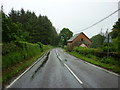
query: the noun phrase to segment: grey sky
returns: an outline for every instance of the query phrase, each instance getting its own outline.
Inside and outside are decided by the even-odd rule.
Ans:
[[[58,32],[63,28],[65,27],[70,29],[74,34],[81,32],[81,30],[93,24],[101,19],[105,17],[113,12],[118,9],[118,2],[119,0],[83,0],[0,0],[1,4],[3,4],[5,13],[9,13],[12,7],[13,8],[16,10],[21,10],[19,9],[24,8],[24,10],[30,10],[35,12],[38,17],[39,14],[48,16],[48,17],[51,21],[53,24],[53,26],[57,29],[57,33]],[[101,27],[103,30],[101,31],[105,32],[108,27],[109,31],[112,31],[110,30],[117,20],[118,18],[118,13],[115,14],[104,21],[93,27],[85,31],[83,31],[88,37],[92,37],[92,36],[97,34],[100,33]]]

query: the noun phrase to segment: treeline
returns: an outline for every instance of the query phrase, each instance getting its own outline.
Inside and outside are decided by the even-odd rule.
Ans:
[[[24,11],[24,9],[23,9],[16,11],[13,8],[9,14],[5,14],[2,10],[0,13],[0,15],[2,15],[2,53],[2,66],[3,74],[2,72],[3,77],[2,82],[5,83],[14,76],[18,74],[19,72],[23,70],[29,66],[34,62],[41,56],[53,47],[51,46],[57,46],[58,42],[58,35],[54,27],[51,22],[48,18],[47,16],[41,16],[43,15],[35,16],[37,15],[33,12],[29,11]]]
[[[81,47],[75,47],[72,52],[69,52],[70,54],[79,58],[88,62],[104,68],[117,73],[120,74],[120,18],[115,24],[113,27],[111,32],[106,31],[106,33],[101,33],[97,35],[96,35],[91,38],[92,42],[91,48]]]
[[[108,33],[106,30],[106,33],[99,34],[94,36],[91,38],[92,42],[92,43],[91,47],[94,48],[99,48],[103,49],[103,51],[107,52],[109,48],[109,52],[120,52],[120,19],[118,19],[118,21],[114,24],[116,25],[113,25],[112,31]],[[109,36],[109,43],[105,41],[108,41],[108,34]]]
[[[46,45],[50,44],[51,45],[57,45],[58,43],[58,35],[56,31],[54,26],[53,26],[51,22],[48,18],[47,16],[41,16],[43,15],[36,16],[36,14],[35,13],[28,10],[29,11],[24,11],[24,9],[19,10],[17,11],[13,9],[12,9],[10,13],[7,16],[2,10],[2,40],[4,44],[4,42],[19,41],[24,41],[32,43],[40,42]]]

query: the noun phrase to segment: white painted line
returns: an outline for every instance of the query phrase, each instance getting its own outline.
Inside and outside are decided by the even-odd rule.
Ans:
[[[31,67],[30,67],[18,77],[9,85],[5,88],[9,88],[19,79],[29,70],[30,70]]]
[[[83,83],[77,76],[68,66],[68,65],[62,62],[64,65],[70,72],[80,84],[84,84]],[[62,61],[61,57],[59,55],[58,58]],[[58,54],[56,50],[57,56]]]
[[[28,68],[26,69],[28,70],[26,70],[19,76],[9,85],[5,88],[9,88],[19,79],[27,72],[36,64],[47,54],[45,53],[42,57],[35,62]]]
[[[76,57],[69,54],[67,55],[69,55],[76,58],[77,59],[78,59],[83,62],[92,66],[102,70],[112,74],[118,76],[120,76],[120,75],[111,71],[109,71],[105,69],[95,65],[88,62],[81,59],[77,58]]]
[[[92,64],[88,62],[85,62],[85,63],[97,68],[107,72],[117,76],[120,76],[120,75],[117,74],[113,72],[109,71],[105,69]]]
[[[64,64],[66,67],[76,79],[80,84],[84,84],[83,83],[73,72],[67,65],[67,64],[64,63]]]
[[[56,52],[57,56],[59,56],[57,52],[57,49]]]

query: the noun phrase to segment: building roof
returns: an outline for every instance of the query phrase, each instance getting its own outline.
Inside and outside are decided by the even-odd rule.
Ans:
[[[91,41],[86,35],[82,32],[77,34],[76,34],[68,40],[67,41],[67,42],[71,42],[72,41],[76,38],[77,38],[77,36],[81,35],[79,34],[84,34],[84,36],[90,40]]]
[[[78,36],[79,36],[80,32],[79,34],[76,34],[68,40],[69,41],[67,42],[72,41]]]

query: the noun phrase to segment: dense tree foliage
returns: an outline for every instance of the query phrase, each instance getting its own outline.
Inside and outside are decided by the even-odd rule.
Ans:
[[[112,32],[110,32],[111,37],[112,36],[114,43],[114,45],[118,52],[120,52],[120,17],[113,27]]]
[[[101,47],[103,44],[105,37],[99,34],[97,35],[96,35],[91,38],[92,42],[92,43],[91,47],[94,48]]]
[[[119,18],[115,25],[114,25],[111,33],[110,33],[113,39],[118,37],[120,33],[120,18]]]
[[[9,17],[3,13],[2,14],[2,33],[3,39],[2,37],[3,41],[4,42],[8,42],[20,40],[24,40],[24,32],[22,30],[22,26],[19,22],[15,23],[13,23]]]
[[[60,32],[59,37],[60,44],[65,45],[67,45],[67,40],[71,38],[73,36],[73,32],[71,31],[67,28],[63,28]]]
[[[112,43],[104,43],[105,37],[99,34],[94,36],[91,38],[92,42],[92,43],[91,47],[95,48],[100,47],[104,50],[103,51],[107,52],[109,50],[111,52],[120,52],[120,19],[118,19],[118,20],[115,24],[114,26],[113,24],[113,29],[112,30],[109,34],[112,38]]]
[[[47,44],[56,45],[57,45],[58,41],[58,35],[50,20],[49,20],[47,16],[43,16],[39,15],[38,18],[35,13],[30,11],[24,11],[24,9],[19,10],[21,11],[15,11],[13,8],[10,13],[8,14],[10,15],[5,15],[3,12],[2,19],[3,19],[2,21],[3,25],[2,23],[3,42],[7,42],[19,40],[25,41],[33,43],[40,42],[47,45]]]

